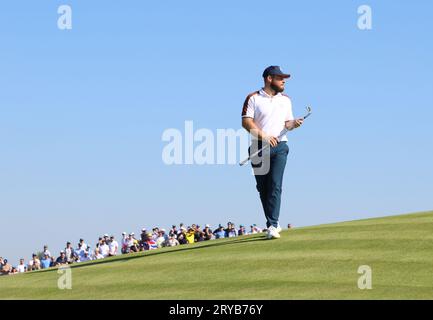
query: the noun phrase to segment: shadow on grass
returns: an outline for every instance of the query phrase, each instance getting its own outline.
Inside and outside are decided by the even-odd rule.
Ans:
[[[107,264],[111,263],[129,261],[135,259],[143,258],[151,256],[163,255],[173,253],[179,253],[179,252],[196,250],[209,248],[212,247],[216,247],[232,245],[243,243],[247,243],[259,241],[268,241],[265,236],[258,236],[251,238],[238,238],[234,240],[230,241],[225,241],[221,242],[215,241],[209,241],[201,242],[199,246],[181,245],[171,250],[156,251],[161,249],[154,250],[141,252],[137,253],[127,254],[111,258],[107,258],[86,263],[86,262],[75,264],[70,265],[71,269],[75,269],[79,268],[95,266],[103,264]],[[35,273],[39,273],[52,272],[58,269],[58,267],[53,267],[48,269],[36,271]],[[145,253],[150,252],[147,254]]]

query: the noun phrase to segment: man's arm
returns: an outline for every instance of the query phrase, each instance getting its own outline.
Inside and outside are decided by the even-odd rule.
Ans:
[[[275,137],[267,135],[265,132],[258,128],[256,124],[255,123],[253,118],[249,118],[246,117],[242,118],[242,127],[255,137],[260,140],[268,142],[273,147],[275,147],[278,143],[278,139]]]
[[[286,97],[288,98],[287,103],[288,101],[286,119],[287,119],[285,122],[285,128],[290,131],[299,127],[302,125],[304,119],[303,118],[295,119],[293,115],[291,99],[287,96]]]

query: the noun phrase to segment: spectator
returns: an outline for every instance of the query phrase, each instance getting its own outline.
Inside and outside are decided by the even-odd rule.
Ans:
[[[7,259],[2,259],[3,261],[1,268],[0,274],[3,275],[7,275],[11,272],[12,268],[13,267],[9,264]]]
[[[192,224],[191,227],[194,231],[195,232],[197,228],[197,225],[196,224]]]
[[[110,238],[108,234],[104,234],[103,238],[104,242],[108,247],[110,243]]]
[[[83,253],[84,250],[83,250],[81,242],[80,241],[77,245],[77,249],[74,250],[75,254],[76,255],[80,258],[82,257]]]
[[[165,247],[166,245],[165,230],[163,229],[161,229],[158,234],[159,234],[157,240],[156,238],[156,243],[158,248]]]
[[[59,266],[68,264],[68,260],[66,254],[66,252],[62,250],[60,253],[60,256],[56,259],[55,264],[55,266]]]
[[[81,261],[81,256],[80,256],[75,253],[73,258],[73,262],[76,263],[82,262]]]
[[[187,229],[184,225],[184,223],[180,223],[179,227],[178,236],[180,233],[184,233],[186,236],[187,230]],[[186,240],[186,237],[185,238]]]
[[[67,242],[65,250],[65,254],[68,264],[70,264],[74,262],[74,250],[71,244],[71,242]]]
[[[13,267],[12,268],[12,269],[10,273],[8,274],[11,275],[19,273],[18,272],[17,268]]]
[[[133,235],[134,245],[136,246],[137,250],[138,253],[139,249],[140,244],[139,239],[138,241],[135,237],[135,235]]]
[[[116,256],[118,252],[118,246],[119,246],[113,235],[110,237],[109,252],[109,256]]]
[[[205,228],[203,231],[204,235],[204,240],[206,240],[206,241],[214,239],[214,236],[210,228],[210,226],[211,225],[207,224],[206,223]]]
[[[263,232],[262,231],[261,227],[260,229],[256,224],[254,224],[252,225],[251,226],[251,234],[255,234]]]
[[[146,228],[143,227],[141,230],[141,232],[140,237],[147,236],[147,232]]]
[[[175,237],[177,240],[178,231],[176,227],[176,225],[172,225],[172,227],[169,233],[169,237]]]
[[[287,228],[290,229],[292,228],[291,224],[288,224]]]
[[[121,250],[122,254],[130,253],[129,252],[129,246],[128,248],[129,239],[127,235],[126,236],[126,232],[122,232],[122,238],[121,243],[122,247]]]
[[[108,257],[109,253],[109,247],[106,242],[104,237],[101,242],[101,244],[98,249],[100,254],[105,258],[106,257]]]
[[[43,255],[47,254],[49,258],[51,258],[51,254],[49,250],[48,251],[48,246],[46,245],[44,246]]]
[[[129,252],[138,252],[138,242],[135,238],[135,234],[133,232],[129,234],[128,243]]]
[[[154,241],[158,241],[157,240],[159,236],[159,229],[160,228],[156,227],[152,229],[152,238]]]
[[[186,233],[185,231],[181,231],[178,235],[177,239],[180,245],[183,245],[188,243],[186,239]]]
[[[220,223],[218,229],[214,230],[214,235],[216,239],[225,238],[225,232],[224,228]]]
[[[193,227],[189,227],[188,230],[188,232],[186,234],[186,239],[189,245],[190,244],[191,244],[195,242],[195,231]]]
[[[41,259],[40,264],[41,262],[41,267],[42,269],[46,269],[50,267],[51,265],[51,260],[48,254],[49,253],[44,253],[44,257]]]
[[[150,232],[148,235],[148,239],[146,243],[146,250],[153,250],[158,248],[156,241],[152,238],[152,234]]]
[[[244,235],[248,235],[248,233],[243,225],[240,225],[240,227],[238,231],[238,235],[240,236]]]
[[[251,225],[250,228],[250,234],[256,234],[257,233],[254,227],[254,225]]]
[[[173,236],[169,237],[168,243],[167,246],[172,247],[180,245],[179,241],[177,240],[175,235],[173,233]]]
[[[142,228],[141,231],[139,245],[139,249],[140,251],[144,250],[145,244],[147,240],[147,232],[146,228]]]
[[[231,227],[231,222],[229,222],[227,223],[227,227],[225,230],[224,228],[225,234],[226,239],[228,236],[229,238],[229,234]]]
[[[195,229],[195,231],[194,238],[195,242],[199,242],[204,241],[204,232],[202,231],[200,226],[198,224]]]
[[[141,240],[140,239],[139,247],[140,251],[149,250],[147,245],[147,241],[151,238],[151,234],[147,232],[145,228],[143,228],[140,236]]]
[[[103,259],[104,257],[100,252],[98,248],[97,247],[94,251],[94,253],[92,259],[92,260],[96,260]]]
[[[102,243],[103,239],[102,237],[99,237],[98,241],[96,245],[96,248],[99,248]]]
[[[165,229],[160,229],[160,233],[161,231],[163,238],[164,236],[165,241],[168,242],[169,238],[169,236],[166,231]]]
[[[23,273],[27,271],[27,266],[25,264],[24,259],[20,259],[19,265],[17,266],[17,270],[19,273]]]
[[[227,235],[230,239],[230,237],[234,237],[238,236],[238,233],[236,229],[235,224],[231,223],[228,231],[228,235]]]
[[[55,267],[56,265],[56,258],[53,256],[51,256],[50,263],[50,267]]]
[[[84,251],[83,249],[83,254],[81,258],[80,257],[81,262],[84,262],[92,260],[92,259],[89,255],[88,251]]]
[[[32,254],[32,260],[29,261],[28,266],[28,270],[31,271],[40,270],[41,268],[41,264],[39,259],[38,258],[36,254]]]
[[[88,246],[84,241],[84,239],[80,239],[79,242],[80,246],[81,244],[80,248],[84,251],[87,251],[88,250]]]

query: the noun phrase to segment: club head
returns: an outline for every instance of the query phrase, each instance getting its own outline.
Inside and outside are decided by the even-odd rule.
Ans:
[[[307,106],[306,109],[307,110],[307,114],[304,116],[304,120],[311,115],[312,112],[312,108],[309,106]]]

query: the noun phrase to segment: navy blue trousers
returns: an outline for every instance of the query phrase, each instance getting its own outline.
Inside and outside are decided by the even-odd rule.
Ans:
[[[259,193],[264,212],[266,219],[266,223],[268,228],[271,226],[277,227],[280,213],[282,188],[283,177],[289,151],[289,148],[286,142],[281,142],[275,147],[270,149],[270,153],[269,162],[270,160],[269,171],[265,174],[261,173],[256,175],[256,169],[262,165],[261,163],[255,164],[251,162],[255,172],[256,186]],[[259,141],[259,148],[261,148],[261,144]]]

